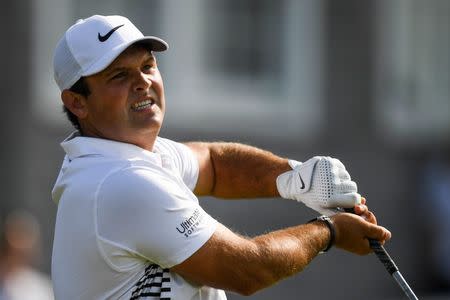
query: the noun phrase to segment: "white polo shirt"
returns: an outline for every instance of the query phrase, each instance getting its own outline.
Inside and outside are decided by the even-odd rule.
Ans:
[[[56,299],[226,299],[224,291],[204,286],[195,286],[169,270],[173,266],[179,264],[196,252],[214,233],[218,223],[200,207],[196,196],[192,193],[198,178],[198,163],[194,155],[185,145],[158,137],[152,153],[134,145],[99,138],[81,137],[76,132],[61,144],[66,153],[62,168],[52,192],[53,199],[58,205],[52,259],[52,277]]]

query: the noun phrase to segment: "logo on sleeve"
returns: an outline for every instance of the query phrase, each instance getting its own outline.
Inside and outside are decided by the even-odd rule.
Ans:
[[[98,33],[98,39],[100,42],[104,42],[109,39],[109,38],[116,30],[125,25],[126,24],[122,24],[122,25],[117,26],[113,28],[107,33],[104,35],[100,35],[102,34]]]
[[[203,217],[203,216],[199,210],[200,209],[195,209],[191,216],[179,224],[176,228],[178,232],[182,234],[186,237],[188,237],[193,233],[194,233],[196,229],[200,223]]]

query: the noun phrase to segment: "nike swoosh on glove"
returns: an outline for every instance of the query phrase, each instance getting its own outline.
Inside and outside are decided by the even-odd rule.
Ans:
[[[289,160],[289,164],[293,170],[283,173],[277,177],[276,182],[279,194],[284,198],[296,200],[305,204],[305,205],[322,214],[330,216],[338,212],[338,208],[351,208],[360,203],[361,203],[361,196],[357,192],[357,185],[351,178],[344,165],[338,159],[322,156],[316,156],[303,163],[293,160]]]

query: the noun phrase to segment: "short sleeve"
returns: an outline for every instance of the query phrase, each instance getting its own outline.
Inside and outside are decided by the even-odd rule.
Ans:
[[[169,268],[184,261],[200,248],[213,235],[218,223],[199,206],[197,198],[189,190],[180,187],[173,181],[154,170],[141,167],[130,167],[110,175],[102,184],[97,194],[97,233],[99,238],[108,240],[112,244],[135,253],[163,267]]]
[[[181,143],[175,142],[164,138],[158,137],[157,142],[155,146],[157,150],[163,157],[166,156],[170,157],[170,158],[173,163],[173,165],[180,175],[185,184],[193,191],[196,186],[199,174],[199,168],[198,161],[196,157],[192,151],[185,145]]]

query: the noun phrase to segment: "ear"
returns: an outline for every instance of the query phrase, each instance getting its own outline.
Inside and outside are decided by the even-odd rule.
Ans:
[[[88,112],[86,104],[86,98],[82,95],[71,91],[66,89],[62,91],[61,96],[62,101],[67,109],[75,115],[76,115],[78,119],[83,119],[87,117]]]

